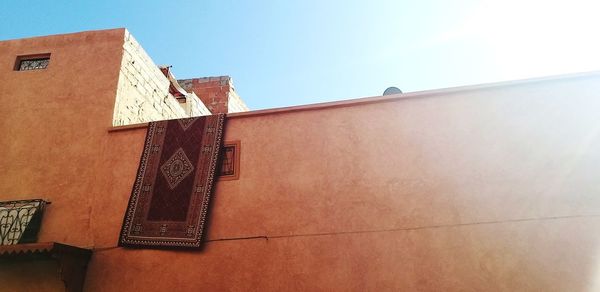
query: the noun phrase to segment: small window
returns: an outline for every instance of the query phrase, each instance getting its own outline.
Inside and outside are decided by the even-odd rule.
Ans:
[[[16,60],[15,67],[14,71],[27,71],[32,70],[45,69],[48,67],[50,59],[50,54],[38,54],[36,55],[18,56]]]
[[[37,235],[40,228],[43,212],[45,205],[51,203],[40,199],[35,199],[31,200],[8,201],[0,202],[0,246],[5,245],[10,245],[26,243],[33,243],[37,241]]]
[[[239,179],[239,172],[240,150],[240,141],[232,141],[230,142],[225,142],[222,149],[221,158],[221,164],[219,180],[234,180]]]

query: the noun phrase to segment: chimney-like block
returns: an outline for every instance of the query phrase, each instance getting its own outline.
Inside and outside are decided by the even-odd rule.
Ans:
[[[248,111],[248,107],[240,98],[235,91],[231,77],[227,76],[219,76],[217,77],[209,77],[178,80],[178,82],[185,90],[194,92],[202,101],[211,112],[212,114],[223,113],[228,113]]]

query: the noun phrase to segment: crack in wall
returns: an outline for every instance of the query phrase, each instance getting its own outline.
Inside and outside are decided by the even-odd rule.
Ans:
[[[276,239],[302,237],[310,237],[329,236],[355,234],[382,233],[391,232],[410,231],[434,229],[459,227],[483,225],[491,225],[496,224],[525,222],[544,221],[569,219],[584,218],[600,218],[600,214],[594,214],[590,215],[579,215],[563,216],[541,217],[487,221],[449,224],[433,225],[410,227],[384,229],[347,231],[316,233],[310,233],[286,235],[262,235],[238,237],[232,237],[213,239],[209,239],[202,241],[205,243],[209,243],[227,241],[237,241],[263,239],[268,241],[270,239]],[[114,249],[121,247],[115,246],[110,247],[94,248],[95,252]]]
[[[336,235],[355,234],[378,233],[389,232],[408,231],[434,229],[458,227],[482,225],[523,222],[538,221],[544,221],[565,219],[584,218],[600,218],[600,214],[596,215],[583,215],[561,216],[547,217],[527,218],[476,222],[449,224],[409,227],[384,229],[368,230],[348,231],[300,234],[284,235],[275,235],[271,236],[265,235],[259,236],[237,237],[214,239],[209,239],[203,242],[211,242],[226,241],[241,240],[264,239],[274,239],[300,237],[306,237],[327,236]]]

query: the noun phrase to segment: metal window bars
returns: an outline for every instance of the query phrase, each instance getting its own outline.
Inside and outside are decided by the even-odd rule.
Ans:
[[[26,59],[20,60],[19,64],[18,71],[23,71],[41,69],[46,69],[48,66],[50,58],[38,58],[34,59]]]
[[[234,168],[235,150],[235,146],[225,146],[222,150],[222,163],[221,168],[220,175],[233,175],[235,170]]]
[[[24,200],[0,202],[0,245],[10,245],[24,243],[32,243],[37,241],[37,235],[40,228],[43,212],[45,205],[51,203],[40,199],[34,199],[30,200]]]

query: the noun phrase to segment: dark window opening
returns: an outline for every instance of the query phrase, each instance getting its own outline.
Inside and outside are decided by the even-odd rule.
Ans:
[[[221,166],[219,174],[219,179],[224,180],[233,180],[239,178],[239,163],[240,159],[239,155],[240,151],[240,141],[235,141],[231,142],[225,142],[221,154]]]
[[[221,175],[233,175],[234,173],[234,168],[235,150],[235,146],[227,146],[229,147],[224,147],[222,157],[223,157],[223,161],[221,171]]]
[[[27,71],[32,70],[45,69],[48,67],[50,59],[50,54],[39,54],[37,55],[18,56],[16,60],[15,67],[15,71]]]

